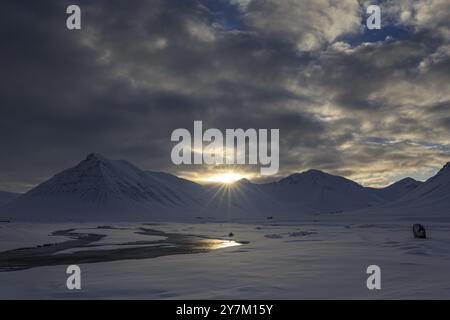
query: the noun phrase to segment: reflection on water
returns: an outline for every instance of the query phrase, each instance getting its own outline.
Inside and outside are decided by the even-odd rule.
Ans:
[[[158,230],[139,228],[138,234],[163,237],[157,240],[152,238],[148,241],[142,241],[115,243],[113,246],[100,242],[107,235],[81,232],[77,232],[77,229],[71,229],[55,231],[52,235],[61,235],[70,237],[70,240],[59,243],[41,245],[36,247],[25,248],[0,252],[0,272],[15,271],[44,266],[65,265],[107,262],[123,260],[147,259],[170,255],[204,253],[213,250],[243,245],[249,242],[243,241],[239,242],[225,239],[209,239],[201,236],[172,233],[168,233]]]
[[[221,249],[224,248],[238,246],[242,245],[241,243],[231,240],[227,240],[209,239],[206,239],[198,241],[198,245],[199,247],[211,250]]]

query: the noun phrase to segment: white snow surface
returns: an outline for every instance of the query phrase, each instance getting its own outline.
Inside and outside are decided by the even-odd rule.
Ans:
[[[222,238],[233,232],[235,241],[249,241],[248,244],[215,250],[208,253],[175,255],[143,260],[128,260],[80,265],[82,272],[82,288],[79,292],[66,290],[66,266],[40,267],[27,270],[0,273],[0,299],[25,298],[48,299],[110,299],[114,298],[165,299],[342,299],[415,299],[450,298],[450,223],[426,224],[429,239],[413,239],[410,223],[390,219],[382,223],[366,218],[328,219],[324,221],[301,221],[281,223],[263,221],[243,224],[215,223],[169,223],[158,225],[152,228],[170,232],[192,234]],[[16,238],[21,234],[28,233],[28,241],[35,240],[37,245],[43,240],[37,229],[46,235],[49,230],[65,229],[76,225],[30,224],[10,224],[0,229],[2,233],[10,228],[16,231],[7,233],[11,239],[1,239],[19,245]],[[373,264],[380,265],[382,273],[382,290],[368,290],[366,286],[366,267]],[[111,233],[111,243],[116,243]],[[84,224],[78,228],[90,228]],[[29,233],[30,227],[36,231]]]

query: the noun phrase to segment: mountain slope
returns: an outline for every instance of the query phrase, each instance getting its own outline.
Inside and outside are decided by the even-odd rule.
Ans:
[[[394,201],[399,199],[403,197],[410,192],[414,190],[422,184],[422,182],[416,180],[408,177],[392,184],[384,188],[380,189],[371,188],[367,188],[368,190],[377,195],[383,199],[389,201]]]
[[[98,154],[90,154],[87,158],[74,167],[61,172],[28,192],[6,206],[4,211],[13,214],[15,218],[57,220],[73,217],[82,219],[89,218],[116,218],[131,219],[165,215],[177,208],[184,208],[197,205],[200,197],[195,193],[202,189],[200,185],[166,174],[142,171],[125,160],[109,160]]]
[[[234,216],[258,218],[272,216],[278,217],[295,218],[305,214],[330,213],[338,213],[344,211],[370,207],[385,202],[380,198],[353,181],[316,170],[310,170],[305,172],[293,174],[277,182],[262,184],[254,184],[244,178],[230,186],[217,185],[209,187],[210,197],[207,207],[210,212],[226,212],[230,215]]]
[[[2,206],[10,202],[20,196],[20,194],[18,193],[14,193],[10,192],[0,191],[0,206]]]
[[[208,216],[219,217],[246,219],[264,218],[270,215],[274,215],[286,213],[286,204],[279,202],[274,195],[264,189],[264,185],[254,184],[246,179],[242,179],[229,185],[217,184],[209,185],[205,187],[207,195],[206,200],[200,214],[206,213]]]
[[[422,183],[399,199],[371,209],[352,212],[349,214],[361,217],[371,217],[379,219],[401,219],[407,221],[450,221],[450,163],[447,163],[437,174],[426,181]]]
[[[440,203],[442,202],[448,204],[450,210],[450,161],[434,176],[429,179],[414,190],[406,195],[399,200],[408,201],[412,203]]]
[[[373,194],[360,185],[352,181],[339,176],[335,176],[318,170],[310,170],[305,172],[291,175],[277,182],[261,186],[265,192],[273,195],[278,201],[288,204],[290,210],[295,210],[312,213],[332,212],[333,213],[373,206],[383,202],[379,197]]]

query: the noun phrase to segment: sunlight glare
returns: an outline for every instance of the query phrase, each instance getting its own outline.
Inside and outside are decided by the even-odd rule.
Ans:
[[[206,247],[211,250],[221,249],[230,247],[239,246],[241,245],[241,243],[231,240],[226,240],[210,239],[207,239],[200,241],[199,244],[202,247]]]
[[[220,174],[209,177],[205,179],[205,181],[210,182],[214,182],[218,183],[229,184],[235,182],[244,178],[245,177],[237,173],[222,173],[224,174]]]

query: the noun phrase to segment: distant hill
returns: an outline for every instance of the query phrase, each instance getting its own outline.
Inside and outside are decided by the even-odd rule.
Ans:
[[[373,193],[377,195],[383,199],[389,201],[393,201],[398,200],[414,190],[422,184],[422,182],[416,180],[408,177],[392,184],[384,188],[379,189],[371,188],[367,188]]]

